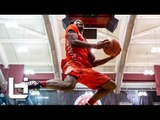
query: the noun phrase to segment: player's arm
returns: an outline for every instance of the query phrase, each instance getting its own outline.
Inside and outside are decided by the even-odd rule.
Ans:
[[[99,43],[95,44],[87,43],[88,42],[79,41],[78,38],[77,34],[72,30],[69,30],[68,33],[68,39],[72,47],[87,48],[93,48],[98,49],[102,49],[106,43],[104,42]]]
[[[96,60],[94,55],[90,52],[89,55],[88,60],[89,58],[89,61],[92,65],[94,67],[104,64],[116,57],[117,56],[110,56],[103,59],[97,60]]]

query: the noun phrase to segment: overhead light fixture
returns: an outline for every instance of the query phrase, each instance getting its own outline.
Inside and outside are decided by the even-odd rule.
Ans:
[[[6,22],[4,23],[7,28],[17,28],[18,26],[17,22]]]
[[[18,47],[17,50],[17,52],[22,53],[27,53],[28,52],[28,48],[26,47]]]
[[[154,47],[151,49],[151,53],[160,53],[160,47]]]
[[[154,75],[154,72],[151,70],[145,70],[144,73],[144,75]]]
[[[111,18],[107,24],[106,29],[113,33],[117,27],[118,25],[119,20],[114,17],[111,17]]]

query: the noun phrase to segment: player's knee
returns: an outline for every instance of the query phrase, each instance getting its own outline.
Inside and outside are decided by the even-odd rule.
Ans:
[[[71,90],[75,89],[73,88],[75,87],[71,84],[67,87]]]
[[[116,90],[117,85],[113,82],[111,82],[109,86],[109,88],[112,92],[115,88]]]
[[[113,90],[117,88],[117,86],[114,82],[112,85],[112,88]]]

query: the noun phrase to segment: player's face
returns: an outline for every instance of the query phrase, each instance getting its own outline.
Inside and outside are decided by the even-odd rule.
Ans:
[[[84,28],[84,25],[82,21],[78,19],[78,21],[77,19],[74,23],[78,28],[80,32],[82,32]]]

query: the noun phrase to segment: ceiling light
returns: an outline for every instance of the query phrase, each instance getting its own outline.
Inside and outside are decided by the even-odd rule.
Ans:
[[[160,53],[160,47],[154,47],[151,49],[151,53]]]
[[[151,70],[145,70],[144,73],[144,75],[153,75],[155,73]]]
[[[28,52],[28,48],[26,47],[18,47],[17,50],[17,52],[22,53],[27,53]]]
[[[4,23],[7,28],[17,28],[18,26],[17,22],[6,22]]]

